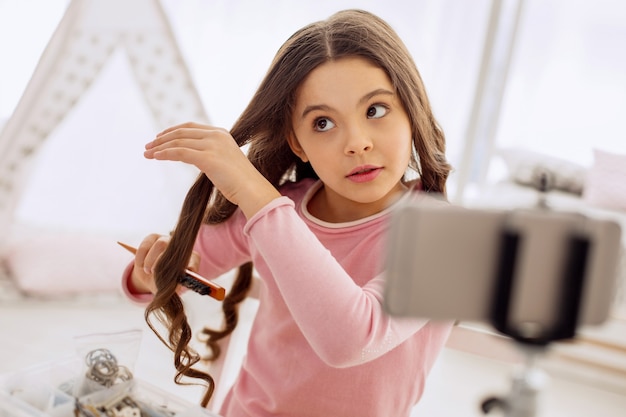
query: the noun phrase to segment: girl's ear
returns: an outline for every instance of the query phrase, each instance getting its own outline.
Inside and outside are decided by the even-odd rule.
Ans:
[[[288,135],[287,140],[290,147],[293,153],[301,159],[304,163],[308,162],[308,158],[305,153],[300,144],[294,133],[293,132]]]

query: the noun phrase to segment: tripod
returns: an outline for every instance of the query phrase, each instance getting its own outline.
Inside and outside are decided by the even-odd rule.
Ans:
[[[511,390],[508,396],[487,398],[482,404],[482,410],[486,415],[494,408],[501,408],[507,417],[535,417],[537,405],[537,395],[547,382],[547,375],[536,367],[537,358],[544,354],[550,342],[574,338],[578,324],[585,281],[586,269],[589,261],[590,245],[589,237],[582,234],[568,234],[565,244],[565,255],[562,262],[560,285],[555,302],[558,314],[553,324],[549,325],[542,323],[524,321],[516,322],[512,319],[512,308],[516,275],[516,265],[520,244],[524,238],[524,232],[515,228],[505,228],[501,234],[499,261],[497,268],[496,286],[491,309],[491,322],[498,331],[512,338],[525,357],[523,368],[513,376]],[[539,209],[547,209],[545,201],[540,199]]]
[[[482,402],[481,407],[484,414],[488,414],[494,409],[498,408],[504,411],[507,417],[535,417],[538,406],[538,395],[547,383],[547,374],[540,369],[536,367],[536,359],[544,353],[546,347],[536,347],[523,344],[518,344],[525,355],[525,360],[521,369],[513,375],[510,393],[505,397],[489,397]]]

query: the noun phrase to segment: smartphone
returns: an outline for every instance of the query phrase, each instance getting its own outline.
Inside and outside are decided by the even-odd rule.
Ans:
[[[617,270],[621,245],[621,230],[619,224],[612,220],[589,218],[579,213],[554,211],[545,208],[504,210],[466,208],[449,204],[428,204],[426,200],[404,204],[392,214],[386,254],[386,282],[384,298],[385,309],[391,314],[398,316],[496,323],[527,334],[538,333],[561,326],[565,320],[574,326],[602,324],[608,317],[615,295]]]

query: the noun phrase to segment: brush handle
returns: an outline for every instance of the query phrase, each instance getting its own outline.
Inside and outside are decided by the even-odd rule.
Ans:
[[[213,298],[220,301],[224,300],[225,296],[225,289],[212,281],[207,279],[196,273],[188,269],[185,269],[185,274],[190,278],[202,285],[206,286],[209,290],[208,295]],[[132,246],[118,241],[117,243],[124,248],[133,254],[136,254],[137,249]]]

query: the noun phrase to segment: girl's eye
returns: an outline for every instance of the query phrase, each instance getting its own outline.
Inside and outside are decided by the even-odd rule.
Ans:
[[[381,104],[376,104],[368,108],[367,113],[367,117],[373,119],[380,118],[387,114],[388,110],[389,109],[385,106]]]
[[[330,120],[327,118],[322,118],[324,117],[320,118],[319,118],[314,121],[314,129],[317,131],[322,132],[327,131],[333,128],[334,127],[334,123]]]

